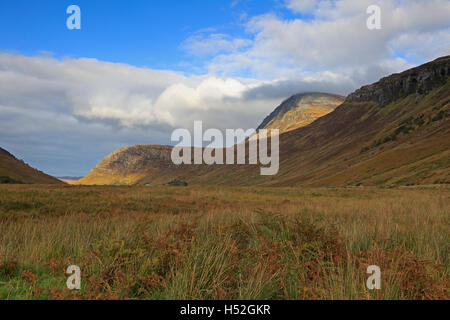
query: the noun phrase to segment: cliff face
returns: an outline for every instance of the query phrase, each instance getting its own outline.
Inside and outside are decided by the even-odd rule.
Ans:
[[[426,94],[435,89],[445,84],[447,79],[450,74],[450,56],[446,56],[412,69],[406,71],[399,74],[394,74],[388,77],[383,78],[379,81],[370,85],[364,86],[348,96],[346,101],[351,102],[360,101],[373,101],[377,102],[379,107],[383,107],[394,101],[405,97],[411,94]]]
[[[257,129],[279,129],[281,133],[293,130],[302,127],[311,123],[317,119],[333,111],[336,107],[344,102],[345,98],[338,95],[323,93],[301,93],[293,96],[284,101],[268,116],[264,120]]]

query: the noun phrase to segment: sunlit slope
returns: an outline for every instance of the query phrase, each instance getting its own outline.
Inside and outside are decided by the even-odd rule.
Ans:
[[[345,97],[333,94],[321,93],[304,93],[295,95],[284,101],[268,116],[264,120],[257,129],[278,129],[280,133],[290,131],[307,125],[319,118],[333,111],[334,109],[345,101]]]
[[[161,181],[165,181],[170,174],[175,168],[170,159],[170,154],[172,147],[168,146],[152,145],[136,145],[134,146],[121,148],[107,156],[83,178],[72,184],[85,184],[89,185],[96,184],[100,185],[109,184],[135,184],[149,174],[153,176],[152,182],[158,175],[163,177]]]

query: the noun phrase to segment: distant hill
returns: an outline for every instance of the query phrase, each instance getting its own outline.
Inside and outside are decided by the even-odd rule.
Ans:
[[[257,129],[279,129],[281,134],[307,125],[319,118],[331,112],[339,105],[345,101],[345,97],[337,95],[324,93],[303,93],[292,96],[284,101],[268,116],[262,122]]]
[[[56,178],[68,184],[72,184],[77,181],[81,179],[83,177],[79,176],[81,177],[67,176],[60,176],[56,177]]]
[[[280,186],[311,185],[334,186],[361,185],[450,184],[450,55],[415,68],[386,77],[375,83],[358,89],[333,111],[305,126],[286,132],[280,135],[280,170],[276,176],[260,176],[259,165],[173,165],[170,159],[171,146],[137,146],[124,148],[107,157],[80,182],[86,184],[151,184],[166,183],[176,178],[194,184],[261,185]],[[265,124],[275,119],[277,114]]]
[[[178,168],[172,162],[170,157],[172,148],[171,146],[149,145],[137,145],[129,147],[128,146],[115,151],[106,157],[84,177],[72,183],[75,184],[134,184],[141,180],[145,184],[145,176],[152,175],[151,181],[154,182],[157,177],[161,178],[157,181],[161,183],[166,183],[174,179],[169,178]]]
[[[78,180],[82,178],[82,176],[57,176],[59,177],[55,177],[61,180]]]
[[[1,148],[0,149],[0,183],[16,183],[39,184],[63,184],[63,182],[55,178],[33,168],[23,162],[15,157],[7,151]]]

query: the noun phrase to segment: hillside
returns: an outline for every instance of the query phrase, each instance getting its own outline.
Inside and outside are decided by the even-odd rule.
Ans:
[[[15,157],[4,149],[0,148],[0,183],[19,183],[42,184],[63,184],[63,182],[55,178],[33,168],[23,162]]]
[[[450,183],[450,55],[415,68],[383,78],[378,82],[361,88],[348,96],[345,102],[331,112],[308,125],[282,134],[280,138],[280,170],[276,176],[260,176],[259,165],[188,165],[174,166],[168,158],[170,146],[136,146],[120,150],[107,158],[79,182],[86,184],[104,184],[121,183],[130,184],[165,183],[175,178],[183,179],[192,184],[263,185],[280,186],[311,185],[398,185]],[[115,158],[127,160],[118,163],[134,165],[116,166]],[[146,155],[145,148],[154,155]],[[139,154],[135,160],[133,154]]]
[[[133,184],[141,180],[151,174],[153,182],[158,176],[162,178],[161,182],[165,182],[166,178],[171,176],[171,173],[176,171],[177,167],[171,161],[170,157],[172,146],[148,145],[137,145],[130,147],[125,147],[118,150],[105,157],[99,164],[90,171],[88,175],[72,184],[78,184]]]
[[[266,117],[257,129],[279,129],[281,134],[307,125],[319,118],[331,112],[339,105],[345,101],[345,97],[337,95],[324,93],[303,93],[292,96],[281,103],[270,115]]]

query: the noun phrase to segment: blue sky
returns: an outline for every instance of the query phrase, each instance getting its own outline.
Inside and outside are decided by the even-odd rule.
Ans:
[[[5,50],[15,50],[25,55],[34,55],[48,51],[58,57],[68,56],[76,58],[81,57],[96,58],[103,61],[127,63],[134,66],[176,70],[183,72],[191,72],[200,70],[189,70],[189,64],[202,66],[201,61],[185,52],[180,46],[186,38],[203,30],[219,31],[236,36],[247,36],[242,27],[244,15],[253,16],[271,12],[289,17],[293,14],[274,0],[245,0],[221,1],[199,0],[139,0],[125,1],[87,0],[68,1],[58,0],[53,1],[47,0],[36,1],[22,0],[1,0],[0,5],[0,49]],[[81,8],[82,20],[82,30],[67,30],[66,25],[66,8],[72,4],[76,4]]]
[[[72,0],[0,0],[0,145],[34,167],[56,176],[83,176],[106,155],[121,147],[136,144],[173,144],[169,137],[175,128],[191,129],[195,120],[202,120],[204,128],[256,128],[265,117],[286,98],[299,92],[318,91],[345,95],[384,76],[401,71],[450,53],[450,0],[242,0],[220,1],[193,0],[189,1],[161,0]],[[67,7],[73,3],[81,8],[81,30],[67,30]],[[381,29],[371,30],[367,28],[367,7],[374,4],[380,7]]]

